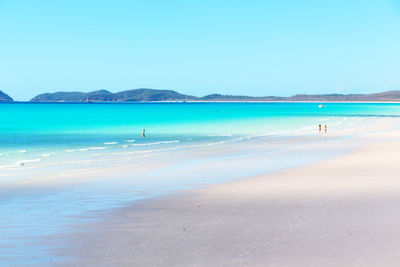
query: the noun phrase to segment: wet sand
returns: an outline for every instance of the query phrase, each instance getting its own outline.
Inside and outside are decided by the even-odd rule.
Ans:
[[[165,198],[149,200],[103,215],[104,219],[96,223],[79,227],[79,232],[60,239],[68,246],[56,252],[72,259],[55,265],[60,266],[286,266],[398,266],[400,261],[400,233],[398,229],[400,222],[400,130],[390,131],[373,133],[342,142],[363,142],[362,148],[327,161],[258,177],[209,186],[201,189],[187,191]]]

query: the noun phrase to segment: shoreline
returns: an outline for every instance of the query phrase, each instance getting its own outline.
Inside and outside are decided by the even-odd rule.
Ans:
[[[321,100],[299,101],[270,101],[266,100],[264,101],[260,100],[250,101],[233,101],[235,100],[229,101],[219,100],[213,101],[202,101],[190,100],[184,101],[179,100],[175,101],[95,101],[89,102],[80,101],[76,102],[72,101],[42,101],[44,102],[36,101],[0,101],[0,104],[4,103],[4,104],[8,103],[27,104],[27,103],[32,104],[56,104],[60,103],[69,104],[108,104],[123,103],[127,104],[132,103],[132,104],[139,103],[334,103],[365,104],[399,104],[400,100],[398,101],[394,101],[390,100],[386,101],[343,101]]]
[[[334,148],[338,140],[353,133],[351,122],[347,127],[340,127],[326,136],[308,132],[304,135],[270,136],[255,136],[232,142],[223,142],[219,145],[203,145],[194,149],[175,149],[170,152],[156,153],[153,157],[142,160],[124,163],[119,167],[107,168],[103,164],[86,173],[81,168],[75,172],[63,172],[57,167],[57,175],[42,175],[26,168],[26,175],[35,175],[19,182],[16,176],[3,182],[9,185],[1,187],[0,194],[7,202],[0,207],[3,214],[7,215],[2,222],[0,249],[0,265],[4,262],[18,266],[28,265],[32,262],[45,265],[50,261],[60,262],[66,256],[50,252],[69,244],[69,242],[59,242],[59,235],[81,232],[76,226],[98,221],[104,219],[104,213],[135,203],[143,203],[144,199],[164,197],[193,188],[198,188],[209,184],[229,181],[278,170],[320,160],[307,151],[303,151],[303,147],[313,147],[324,144]],[[390,118],[381,120],[369,119],[364,121],[380,122],[381,128],[388,127],[388,123],[397,119]],[[363,127],[376,129],[375,123],[365,123]],[[332,153],[321,154],[322,158],[332,157]],[[269,164],[276,159],[279,164]],[[347,151],[351,146],[342,148]],[[57,236],[49,239],[48,236]]]
[[[121,266],[219,266],[223,265],[238,266],[324,266],[353,266],[357,260],[360,266],[376,266],[376,262],[384,262],[386,266],[394,266],[400,259],[400,254],[393,251],[400,243],[400,236],[390,234],[396,224],[389,223],[388,219],[398,223],[400,218],[396,213],[400,181],[395,180],[400,170],[395,164],[400,131],[391,129],[383,132],[370,132],[367,137],[356,137],[363,143],[360,149],[328,160],[253,178],[247,178],[180,192],[172,196],[146,200],[127,207],[105,212],[99,222],[78,227],[79,236],[73,234],[60,237],[70,248],[57,252],[74,257],[76,261],[55,264],[62,267],[72,263],[82,266],[107,266],[112,263]],[[394,244],[388,247],[389,255],[384,254],[374,242],[364,242],[363,236],[371,237],[370,226],[387,240]],[[385,210],[382,221],[375,213],[381,209]],[[381,241],[378,236],[372,234],[372,238]],[[332,259],[329,253],[337,254]]]

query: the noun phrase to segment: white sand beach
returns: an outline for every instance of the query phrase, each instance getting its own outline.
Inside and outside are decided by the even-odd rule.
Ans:
[[[375,1],[165,1],[0,0],[0,82],[0,267],[221,267],[263,266],[282,267],[400,267],[400,259],[400,0]]]
[[[57,252],[72,257],[71,261],[63,262],[60,266],[157,266],[398,266],[400,261],[400,235],[398,228],[400,221],[400,166],[399,162],[400,140],[400,131],[395,129],[380,131],[375,130],[351,139],[341,139],[341,145],[360,143],[357,149],[329,160],[257,177],[208,186],[197,190],[190,190],[168,197],[143,201],[129,207],[106,213],[102,220],[92,224],[79,227],[79,233],[61,237],[69,246]]]

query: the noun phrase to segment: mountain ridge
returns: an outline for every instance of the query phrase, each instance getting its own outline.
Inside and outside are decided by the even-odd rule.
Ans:
[[[11,97],[2,91],[0,89],[0,102],[12,102],[13,100]]]
[[[335,93],[327,94],[297,94],[289,97],[271,96],[263,96],[259,97],[240,95],[211,94],[201,97],[182,94],[172,90],[156,89],[141,88],[137,89],[126,90],[114,93],[108,91],[103,89],[86,93],[82,92],[60,92],[39,94],[30,100],[30,102],[130,102],[168,102],[181,101],[179,102],[190,101],[219,102],[242,102],[273,101],[301,102],[304,101],[351,102],[400,102],[400,90],[395,90],[369,94],[339,94]]]
[[[31,99],[30,102],[83,102],[87,101],[110,102],[125,102],[130,101],[134,102],[149,101],[182,101],[198,99],[196,98],[198,97],[181,94],[175,91],[170,90],[140,88],[138,89],[134,89],[121,91],[116,93],[112,93],[106,90],[99,90],[87,93],[79,92],[64,92],[46,93],[38,95]]]

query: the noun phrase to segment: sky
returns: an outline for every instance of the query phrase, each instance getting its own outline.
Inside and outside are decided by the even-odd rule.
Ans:
[[[34,0],[0,0],[0,89],[17,100],[28,100],[39,93],[61,91],[90,91],[106,89],[112,92],[137,88],[173,89],[186,94],[201,96],[214,93],[261,96],[272,95],[286,96],[298,93],[366,93],[400,89],[400,0],[282,0],[278,1],[258,0],[204,0],[200,1],[180,0]]]

